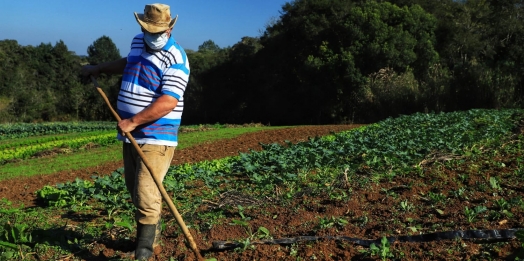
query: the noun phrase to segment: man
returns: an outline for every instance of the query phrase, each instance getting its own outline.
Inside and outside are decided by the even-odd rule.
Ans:
[[[137,209],[135,216],[137,224],[137,247],[135,251],[135,259],[146,260],[151,256],[160,236],[160,220],[162,197],[159,190],[146,167],[135,149],[124,136],[123,133],[131,133],[152,166],[159,180],[163,181],[172,160],[173,154],[178,141],[177,136],[184,104],[183,97],[188,81],[190,70],[186,54],[182,47],[178,45],[171,36],[172,30],[178,16],[172,19],[170,13],[170,6],[162,4],[147,4],[143,14],[134,13],[143,33],[136,35],[132,41],[130,51],[127,57],[122,59],[97,65],[87,65],[82,68],[82,75],[87,76],[92,75],[96,77],[101,73],[112,74],[123,74],[122,82],[117,103],[118,112],[123,120],[118,122],[118,139],[123,141],[124,172],[126,185],[133,198],[133,202]]]

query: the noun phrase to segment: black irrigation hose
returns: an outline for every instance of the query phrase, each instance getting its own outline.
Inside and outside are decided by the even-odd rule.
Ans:
[[[458,238],[472,240],[479,240],[485,242],[495,242],[506,241],[515,238],[515,233],[523,228],[513,228],[515,229],[491,230],[471,230],[457,231],[439,232],[410,236],[387,237],[388,243],[399,242],[429,242],[434,241],[454,239]],[[372,244],[381,245],[381,239],[370,240],[354,238],[342,236],[299,236],[292,238],[286,238],[266,240],[259,240],[250,242],[250,244],[268,244],[289,245],[304,241],[330,240],[343,241],[348,241],[359,245],[368,247]],[[245,247],[244,243],[235,241],[214,241],[212,244],[212,249],[221,250],[233,249],[239,247]]]

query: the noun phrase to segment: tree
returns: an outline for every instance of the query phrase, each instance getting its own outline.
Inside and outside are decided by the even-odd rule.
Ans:
[[[208,41],[203,42],[203,44],[198,47],[198,52],[208,52],[215,53],[220,51],[220,47],[211,40],[206,40]]]
[[[260,44],[260,40],[257,38],[249,37],[245,36],[247,37],[242,37],[240,42],[236,43],[231,49],[231,59],[236,60],[240,60],[243,58],[247,57],[251,57],[256,54],[259,50],[263,48],[262,44]]]
[[[191,72],[187,88],[184,97],[185,104],[189,104],[184,111],[184,122],[195,123],[200,123],[206,121],[208,115],[206,112],[206,108],[217,112],[215,104],[206,102],[208,97],[212,96],[218,86],[222,81],[216,78],[209,78],[209,71],[221,67],[228,58],[229,48],[221,48],[211,40],[207,40],[201,45],[199,47],[197,52],[189,50],[186,51],[191,67]],[[215,84],[212,83],[216,80]]]
[[[120,55],[120,51],[109,37],[104,35],[93,42],[93,44],[89,46],[87,50],[88,56],[88,62],[91,64],[97,64],[110,61],[116,60],[122,58]]]
[[[87,59],[90,64],[97,64],[121,59],[120,53],[113,42],[109,37],[104,35],[98,39],[91,45],[88,48],[88,57]],[[112,115],[108,111],[104,103],[97,95],[93,95],[94,92],[90,92],[88,97],[83,101],[87,102],[79,112],[79,114],[88,119],[93,120],[113,120]],[[106,94],[110,102],[115,106],[120,86],[121,79],[120,75],[103,75],[99,77],[98,82],[100,86]]]
[[[409,6],[418,3],[427,11],[433,14],[438,20],[438,26],[436,32],[437,43],[436,48],[440,55],[440,64],[444,66],[443,69],[451,72],[453,76],[449,85],[448,110],[461,110],[471,108],[485,108],[511,106],[517,106],[523,102],[524,91],[522,83],[522,73],[524,69],[524,48],[522,48],[524,40],[524,23],[522,14],[524,6],[524,0],[479,0],[457,1],[449,0],[435,1],[413,0],[392,0],[393,3]]]
[[[294,112],[293,118],[311,119],[317,123],[333,122],[354,119],[352,115],[359,115],[365,108],[358,104],[361,89],[369,75],[385,68],[391,68],[398,73],[407,72],[409,68],[414,68],[413,73],[417,76],[423,75],[433,63],[438,62],[438,53],[434,50],[436,19],[417,5],[401,8],[388,2],[331,0],[298,0],[284,5],[280,22],[268,28],[260,42],[265,46],[258,54],[269,59],[275,59],[274,73],[265,71],[265,75],[280,74],[284,76],[276,85],[266,92],[284,96],[284,100],[294,100],[293,106],[289,108],[276,108],[275,115],[281,111]]]

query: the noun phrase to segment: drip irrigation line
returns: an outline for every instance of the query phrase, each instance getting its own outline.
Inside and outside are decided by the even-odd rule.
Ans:
[[[386,237],[389,243],[400,242],[427,242],[443,240],[447,240],[459,238],[467,240],[478,240],[482,242],[496,242],[507,241],[515,238],[515,233],[520,230],[524,230],[523,228],[511,228],[513,229],[491,230],[462,230],[442,232],[437,232],[418,235],[406,236]],[[378,239],[362,239],[343,236],[299,236],[291,238],[272,239],[264,240],[257,240],[249,242],[249,244],[268,244],[289,245],[306,241],[330,240],[351,242],[355,244],[367,247],[371,246],[371,244],[380,245],[382,238]],[[239,247],[246,247],[245,243],[236,241],[214,241],[212,244],[212,249],[219,250],[224,250],[233,249]]]

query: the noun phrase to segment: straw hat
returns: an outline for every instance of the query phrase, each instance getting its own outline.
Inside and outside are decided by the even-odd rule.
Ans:
[[[143,29],[151,33],[157,33],[165,31],[171,28],[175,25],[178,15],[173,19],[171,19],[170,11],[170,7],[168,5],[156,3],[157,4],[151,4],[145,5],[144,12],[143,14],[138,14],[134,12],[135,17],[137,21]]]

